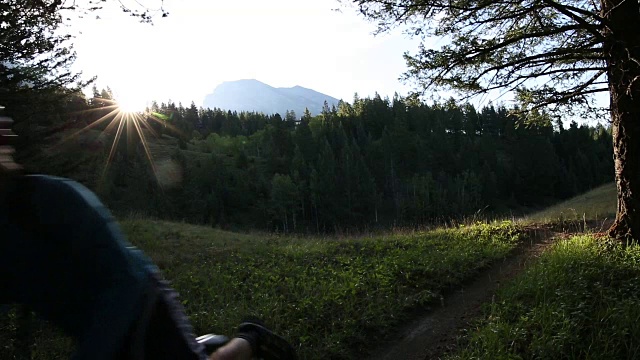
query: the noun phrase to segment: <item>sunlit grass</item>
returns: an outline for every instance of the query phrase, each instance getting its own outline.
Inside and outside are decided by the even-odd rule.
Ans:
[[[608,240],[583,235],[560,241],[551,250],[544,254],[537,263],[499,292],[496,302],[487,308],[486,317],[471,332],[460,353],[450,358],[457,359],[637,359],[640,355],[640,263],[640,247],[636,245],[627,246]]]
[[[594,220],[603,221],[607,219],[615,218],[617,197],[614,183],[608,183],[571,199],[550,207],[540,212],[527,216],[522,220],[525,222],[552,222],[573,221]]]
[[[158,265],[179,292],[197,333],[213,332],[231,334],[245,315],[258,315],[298,348],[302,359],[360,358],[370,345],[407,317],[405,310],[430,305],[446,287],[461,282],[494,260],[506,256],[517,244],[521,236],[513,224],[477,225],[467,227],[359,238],[299,238],[270,235],[259,236],[233,233],[197,226],[160,221],[130,220],[122,224],[131,241],[145,251]]]
[[[431,306],[446,289],[465,280],[493,261],[502,258],[515,248],[521,239],[520,231],[511,223],[484,224],[455,228],[358,238],[300,238],[261,234],[241,234],[181,223],[130,218],[120,223],[130,241],[151,257],[178,292],[197,333],[235,334],[236,328],[245,315],[257,315],[297,347],[301,359],[345,359],[362,358],[377,341],[390,333],[409,316],[408,310]],[[71,343],[47,327],[37,327],[35,358],[44,359],[59,358],[68,353]],[[0,326],[0,338],[5,344],[6,354],[12,355],[13,334],[11,326]]]

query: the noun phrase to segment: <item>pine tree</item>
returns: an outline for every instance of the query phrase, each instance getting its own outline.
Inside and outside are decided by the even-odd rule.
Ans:
[[[282,228],[285,233],[296,229],[296,219],[298,200],[298,190],[289,176],[290,175],[275,174],[272,180],[271,187],[271,204],[275,213],[280,219],[282,223]]]
[[[422,45],[417,53],[404,55],[409,67],[404,79],[413,79],[423,91],[440,89],[453,90],[472,95],[485,94],[493,90],[514,91],[522,106],[518,112],[530,115],[535,108],[558,113],[576,111],[582,114],[594,113],[593,94],[600,92],[609,92],[618,205],[616,219],[609,232],[612,237],[640,239],[640,152],[640,123],[637,118],[640,111],[640,38],[636,35],[637,25],[640,21],[640,5],[638,1],[616,0],[585,1],[563,0],[524,1],[412,0],[384,1],[374,0],[353,0],[363,15],[379,23],[379,31],[384,32],[399,24],[410,27],[413,33],[425,39],[431,36],[445,36],[450,41],[436,49]],[[509,136],[510,127],[507,123],[504,136]]]

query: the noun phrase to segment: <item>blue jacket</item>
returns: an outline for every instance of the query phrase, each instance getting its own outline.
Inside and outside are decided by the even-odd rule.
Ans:
[[[0,190],[0,303],[20,303],[28,305],[42,317],[53,322],[79,341],[75,358],[112,359],[122,346],[131,327],[144,305],[142,300],[149,286],[148,273],[155,267],[141,252],[134,249],[126,241],[112,215],[91,191],[78,183],[67,179],[39,175],[23,177]]]

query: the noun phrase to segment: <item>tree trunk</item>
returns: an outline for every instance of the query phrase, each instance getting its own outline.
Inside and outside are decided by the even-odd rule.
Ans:
[[[317,206],[314,202],[314,208],[315,212],[316,222],[317,233],[319,234],[319,218]]]
[[[284,226],[284,233],[287,234],[288,232],[288,215],[285,209]]]
[[[617,212],[615,222],[609,230],[609,235],[615,238],[638,241],[640,237],[640,82],[640,38],[637,32],[637,26],[640,22],[639,5],[637,1],[614,0],[601,0],[603,16],[609,21],[605,32],[604,53],[607,60],[614,154],[615,179],[617,190]]]
[[[376,203],[374,206],[375,218],[375,222],[378,223],[378,213],[377,200]]]
[[[295,232],[296,228],[296,215],[295,202],[290,205],[291,215],[292,213],[292,219],[293,229]]]

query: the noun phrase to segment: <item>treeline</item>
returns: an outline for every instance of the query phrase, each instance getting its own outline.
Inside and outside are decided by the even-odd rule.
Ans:
[[[115,156],[100,188],[101,196],[114,208],[121,211],[136,211],[160,217],[224,227],[253,227],[284,231],[330,231],[379,225],[414,225],[478,214],[486,214],[542,205],[572,196],[613,179],[611,135],[605,126],[578,126],[574,121],[566,130],[560,121],[553,122],[543,117],[532,123],[525,123],[503,106],[488,106],[478,110],[468,104],[459,107],[452,101],[443,104],[429,105],[396,97],[391,100],[378,97],[361,99],[356,96],[351,104],[342,101],[337,108],[325,107],[321,114],[313,116],[307,112],[299,118],[293,113],[269,115],[180,106],[173,103],[153,104],[147,119],[159,139],[151,141],[157,164],[156,179],[140,145],[132,156]],[[168,145],[169,136],[176,138],[175,146]],[[172,176],[180,179],[161,187]],[[162,172],[166,166],[174,166],[174,170]]]

